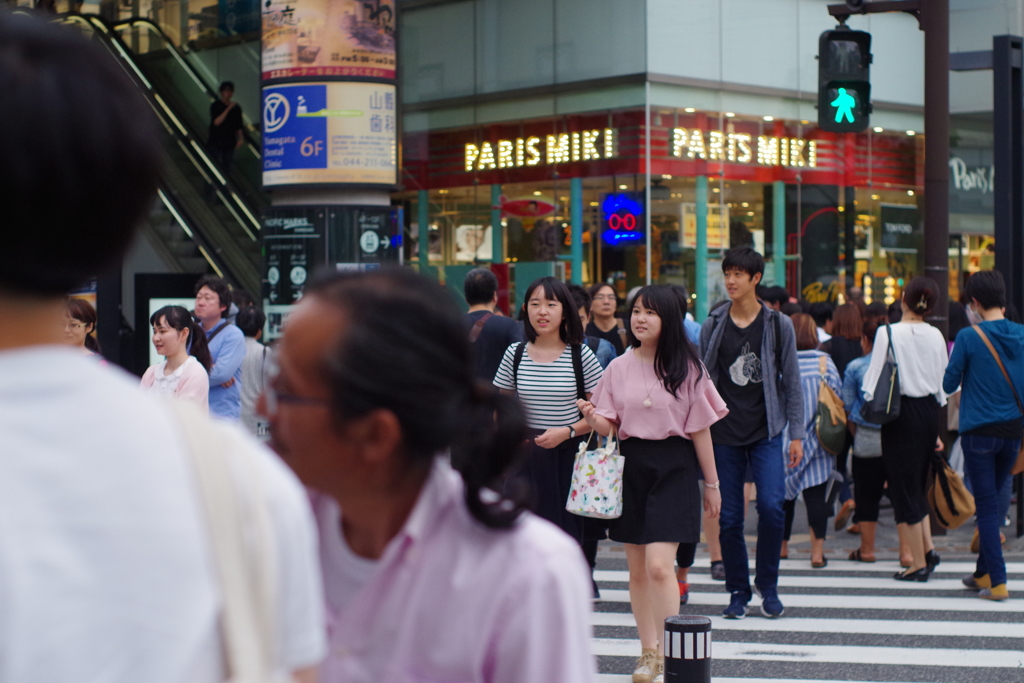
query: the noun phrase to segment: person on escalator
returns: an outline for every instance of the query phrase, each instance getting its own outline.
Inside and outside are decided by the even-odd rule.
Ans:
[[[234,92],[234,84],[228,81],[221,83],[219,89],[220,99],[210,104],[210,124],[208,146],[211,155],[224,171],[230,171],[235,150],[243,144],[243,123],[241,106],[232,100]]]

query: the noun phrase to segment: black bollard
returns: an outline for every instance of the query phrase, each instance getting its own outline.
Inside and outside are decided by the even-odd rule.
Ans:
[[[664,640],[665,666],[664,670],[666,683],[711,683],[711,619],[701,616],[679,615],[666,618]]]

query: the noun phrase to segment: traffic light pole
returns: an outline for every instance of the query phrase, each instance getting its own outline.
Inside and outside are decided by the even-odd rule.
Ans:
[[[889,12],[906,12],[918,17],[920,29],[925,32],[925,168],[924,251],[925,273],[938,283],[939,295],[937,305],[927,320],[946,336],[948,332],[948,293],[949,285],[948,262],[949,234],[948,230],[949,194],[949,0],[887,0],[827,6],[830,13],[843,24],[850,15]]]

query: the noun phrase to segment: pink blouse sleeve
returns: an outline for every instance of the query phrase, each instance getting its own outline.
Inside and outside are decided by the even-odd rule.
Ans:
[[[596,408],[596,414],[609,420],[617,424],[621,423],[621,419],[615,407],[610,387],[614,384],[617,373],[609,366],[600,379],[591,397],[591,402]]]
[[[209,397],[209,380],[206,371],[197,363],[190,366],[180,379],[175,392],[175,398],[191,401],[200,406],[203,411],[208,411]]]
[[[684,426],[684,432],[688,435],[709,427],[727,415],[729,411],[726,404],[711,381],[702,370],[699,379],[693,384],[689,383],[690,403]]]
[[[151,388],[154,382],[155,374],[155,366],[152,366],[147,369],[142,378],[140,383],[140,387],[146,389]]]

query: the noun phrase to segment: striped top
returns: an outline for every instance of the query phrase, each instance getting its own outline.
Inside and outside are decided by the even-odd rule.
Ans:
[[[576,403],[578,396],[570,346],[566,345],[564,353],[552,363],[537,363],[531,359],[528,350],[523,355],[518,374],[518,388],[514,383],[513,369],[515,352],[521,342],[517,342],[510,345],[506,351],[494,379],[494,385],[502,390],[517,391],[525,411],[528,427],[535,429],[547,429],[572,425],[581,419]],[[603,372],[600,364],[588,346],[582,344],[581,353],[585,392],[592,393],[600,380]]]
[[[819,442],[815,427],[820,380],[819,357],[825,356],[827,360],[827,368],[825,378],[826,384],[839,394],[841,390],[841,383],[837,368],[829,355],[816,350],[804,350],[797,353],[803,397],[804,424],[806,429],[806,436],[803,440],[803,457],[799,465],[795,468],[786,467],[785,496],[786,500],[794,500],[803,490],[824,483],[835,466],[835,457],[826,451]],[[784,450],[783,457],[788,460],[788,450]],[[788,441],[788,432],[784,439],[784,443]]]

